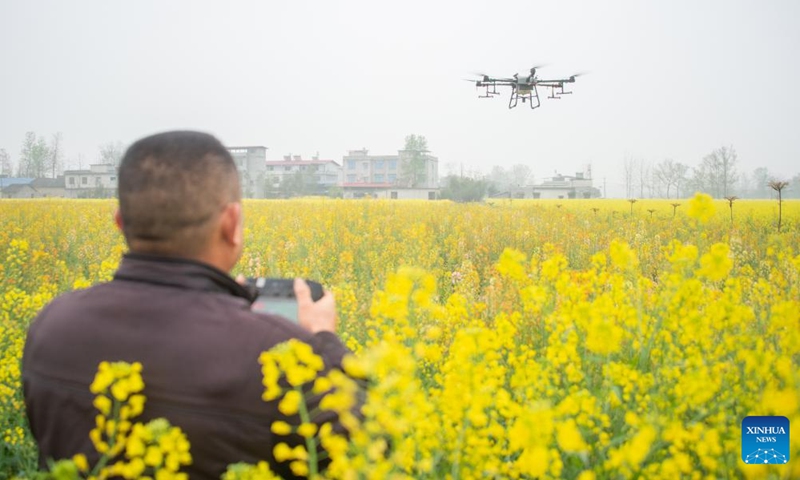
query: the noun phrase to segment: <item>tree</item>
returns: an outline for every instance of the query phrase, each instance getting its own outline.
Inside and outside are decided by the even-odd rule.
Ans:
[[[702,181],[702,189],[716,198],[720,198],[731,195],[738,177],[736,170],[737,155],[733,147],[727,147],[723,146],[713,151],[703,158],[699,171],[700,175],[696,177],[698,181]]]
[[[800,174],[796,174],[791,180],[788,188],[789,190],[787,197],[796,198],[800,198]]]
[[[451,175],[445,178],[445,186],[441,192],[441,199],[449,199],[458,202],[469,202],[480,201],[486,196],[488,189],[488,181]]]
[[[401,153],[401,172],[400,183],[405,186],[411,188],[417,187],[426,182],[426,155],[428,151],[427,139],[421,135],[413,134],[406,136],[404,149]]]
[[[769,191],[770,173],[766,167],[758,167],[753,171],[751,180],[752,184],[751,186],[754,198],[769,198],[770,194]]]
[[[510,175],[513,183],[517,185],[523,186],[527,185],[528,182],[532,175],[532,171],[530,167],[526,165],[522,164],[516,164],[511,167]]]
[[[625,197],[629,198],[633,196],[633,183],[635,166],[637,161],[634,158],[626,157],[623,162],[623,181],[625,188]]]
[[[645,198],[644,192],[646,188],[650,191],[650,196],[652,196],[652,183],[647,180],[652,178],[650,172],[650,165],[643,160],[639,160],[637,167],[638,173],[639,186],[640,190],[639,198]]]
[[[116,142],[109,142],[100,146],[99,149],[99,159],[101,164],[113,165],[115,167],[119,167],[124,151],[124,145],[118,141]]]
[[[315,192],[312,192],[312,188],[313,176],[307,172],[298,170],[291,174],[283,176],[280,184],[279,191],[281,196],[287,198],[307,195]]]
[[[52,135],[49,150],[49,154],[46,167],[51,178],[56,178],[58,174],[63,173],[63,158],[62,135],[59,131]]]
[[[43,178],[47,169],[47,164],[50,153],[46,142],[43,137],[38,137],[34,132],[30,131],[26,133],[20,156],[18,168],[18,175],[22,177]]]
[[[8,177],[13,175],[13,167],[10,156],[5,149],[0,149],[0,176],[4,176]]]
[[[496,165],[492,167],[492,168],[486,180],[489,184],[493,193],[504,192],[509,190],[512,182],[510,175],[503,167]]]
[[[685,182],[688,169],[686,165],[671,159],[665,159],[654,168],[654,172],[657,180],[666,187],[666,192],[667,198],[670,198],[670,193],[671,187],[675,186],[676,198],[678,198],[681,184]]]

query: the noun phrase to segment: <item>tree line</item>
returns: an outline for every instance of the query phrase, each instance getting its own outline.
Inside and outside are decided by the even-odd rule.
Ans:
[[[63,136],[60,131],[47,137],[28,130],[23,140],[16,163],[5,148],[0,148],[0,176],[10,177],[14,176],[30,178],[56,178],[64,173],[66,156],[63,144]],[[117,141],[103,144],[99,146],[97,160],[91,163],[108,164],[118,166],[124,152],[124,147],[122,143]],[[77,165],[78,170],[84,168],[82,155],[78,155],[69,161],[69,165]]]
[[[653,164],[640,159],[629,157],[624,159],[622,172],[625,198],[677,198],[688,197],[699,191],[706,193],[715,198],[723,198],[735,196],[739,198],[769,198],[775,193],[769,186],[770,181],[782,180],[772,175],[766,167],[758,167],[749,173],[738,171],[738,156],[733,146],[722,146],[705,155],[698,166],[692,167],[669,158]],[[800,173],[791,180],[786,182],[790,187],[789,196],[800,197]]]

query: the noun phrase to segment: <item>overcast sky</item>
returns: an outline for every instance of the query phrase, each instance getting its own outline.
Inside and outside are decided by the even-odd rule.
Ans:
[[[0,1],[0,144],[16,162],[26,130],[49,137],[61,131],[68,165],[82,155],[84,167],[97,159],[100,144],[119,141],[126,145],[147,134],[170,129],[198,129],[213,133],[229,146],[265,145],[271,160],[290,153],[339,160],[348,150],[366,148],[375,154],[395,154],[409,133],[424,135],[443,172],[454,167],[488,172],[492,165],[529,164],[537,179],[583,170],[590,163],[598,187],[606,179],[609,197],[622,186],[622,161],[627,157],[656,163],[668,157],[695,167],[713,149],[733,145],[743,172],[765,165],[775,176],[790,177],[800,172],[800,47],[800,2],[793,0],[755,1],[503,1],[227,1]],[[530,110],[526,104],[509,111],[507,94],[491,99],[479,99],[474,85],[462,80],[475,71],[506,77],[544,63],[539,77],[557,78],[585,71],[564,100],[543,100],[541,109]]]

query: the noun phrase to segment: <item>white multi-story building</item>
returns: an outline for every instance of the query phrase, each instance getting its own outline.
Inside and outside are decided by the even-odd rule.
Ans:
[[[118,186],[117,169],[114,165],[108,164],[96,164],[90,165],[89,170],[66,170],[64,173],[64,185],[68,197],[112,197],[116,195]]]
[[[343,157],[342,174],[342,186],[345,197],[350,198],[368,195],[376,197],[399,198],[436,198],[438,189],[438,158],[425,154],[420,155],[420,163],[415,168],[412,164],[415,155],[414,151],[400,150],[397,155],[369,155],[367,149],[349,151],[347,155]]]
[[[266,195],[266,153],[267,147],[261,146],[236,146],[227,148],[233,158],[239,174],[241,187],[243,196],[247,198],[264,198]]]
[[[314,194],[327,194],[331,188],[336,186],[340,183],[341,171],[341,165],[333,160],[320,159],[317,155],[310,160],[303,160],[301,155],[285,155],[283,160],[265,161],[266,169],[267,185],[276,192],[288,184],[292,184],[296,190],[302,190],[293,193]],[[303,184],[303,188],[297,188],[297,180]],[[283,193],[292,193],[287,191]]]

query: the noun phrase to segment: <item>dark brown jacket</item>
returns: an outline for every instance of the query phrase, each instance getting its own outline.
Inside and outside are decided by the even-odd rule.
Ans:
[[[333,333],[312,334],[283,318],[251,312],[252,294],[224,273],[205,264],[180,259],[127,254],[111,282],[61,296],[44,308],[30,326],[23,356],[22,378],[29,423],[40,449],[40,466],[45,467],[47,458],[62,459],[83,451],[91,460],[97,458],[89,437],[96,413],[89,387],[101,361],[142,362],[147,402],[141,420],[163,417],[184,430],[191,444],[193,464],[184,470],[193,478],[218,479],[229,463],[267,461],[284,477],[292,477],[286,465],[276,466],[271,454],[277,440],[270,430],[271,422],[280,417],[276,402],[263,402],[259,353],[292,338],[308,342],[330,367],[339,367],[347,349]]]

